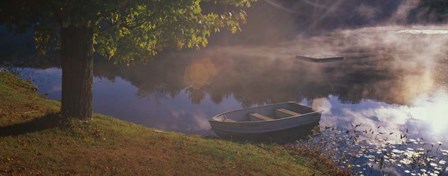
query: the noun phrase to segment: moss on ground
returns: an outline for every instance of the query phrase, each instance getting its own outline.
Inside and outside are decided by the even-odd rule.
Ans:
[[[282,146],[255,144],[243,144],[217,139],[192,136],[171,132],[162,132],[99,114],[95,114],[92,120],[86,121],[62,119],[58,114],[59,102],[46,99],[36,93],[36,87],[30,83],[7,73],[0,73],[0,175],[334,175],[333,170],[328,167],[316,164],[319,160],[308,157],[292,155]]]

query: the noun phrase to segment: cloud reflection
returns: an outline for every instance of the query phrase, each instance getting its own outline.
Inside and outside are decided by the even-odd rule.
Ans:
[[[327,109],[331,107],[330,111],[323,114],[323,125],[340,127],[350,129],[352,124],[363,124],[361,130],[378,129],[383,130],[384,133],[393,133],[396,135],[391,135],[389,139],[399,143],[399,134],[405,134],[407,129],[412,138],[421,137],[434,142],[437,141],[447,141],[446,133],[448,130],[448,93],[444,90],[438,90],[438,91],[417,97],[411,105],[388,104],[365,99],[358,104],[345,104],[340,102],[337,97],[330,96],[329,101],[332,105],[323,104],[317,108]]]
[[[447,138],[446,134],[448,130],[448,93],[444,90],[440,90],[430,94],[419,97],[415,102],[412,107],[408,110],[412,117],[421,120],[430,125],[430,130],[432,131],[432,135],[438,136],[439,137],[443,137]]]
[[[322,122],[340,127],[348,127],[352,124],[364,123],[371,128],[383,127],[382,129],[395,133],[402,132],[407,128],[416,136],[423,137],[442,138],[447,125],[445,118],[446,94],[448,64],[444,64],[439,60],[446,60],[448,38],[447,34],[430,35],[413,32],[404,33],[399,31],[412,30],[440,30],[448,26],[384,26],[355,29],[336,30],[325,35],[313,36],[301,36],[281,44],[263,45],[237,45],[207,48],[200,51],[175,52],[164,55],[147,63],[128,67],[96,65],[96,75],[105,79],[95,79],[94,107],[101,112],[148,126],[188,133],[201,133],[206,127],[206,119],[221,112],[239,108],[278,102],[303,100],[310,105],[325,111]],[[295,59],[295,55],[330,55],[335,53],[346,56],[346,61],[320,64],[304,62]],[[31,74],[35,77],[51,77],[55,84],[50,81],[38,84],[43,94],[60,85],[60,72],[48,75],[52,70],[37,71]]]

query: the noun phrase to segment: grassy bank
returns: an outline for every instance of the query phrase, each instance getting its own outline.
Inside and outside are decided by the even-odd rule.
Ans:
[[[321,164],[318,159],[297,155],[293,155],[283,147],[257,144],[242,144],[216,139],[209,139],[197,136],[191,136],[170,132],[162,132],[102,115],[96,113],[91,121],[67,120],[61,119],[57,113],[59,106],[59,102],[46,99],[37,94],[35,86],[10,74],[0,72],[0,175],[145,175],[333,175],[335,171]]]

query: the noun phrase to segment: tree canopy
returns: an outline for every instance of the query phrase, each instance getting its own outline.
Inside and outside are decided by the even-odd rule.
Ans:
[[[0,25],[6,24],[11,31],[22,32],[29,28],[34,28],[37,48],[42,55],[48,50],[60,47],[60,52],[62,72],[62,85],[61,112],[63,116],[68,118],[73,117],[83,119],[90,119],[92,115],[93,73],[93,52],[98,53],[116,63],[130,63],[137,60],[149,59],[165,48],[173,46],[180,48],[186,47],[193,48],[199,48],[207,45],[209,35],[224,28],[232,32],[240,31],[240,24],[246,21],[245,8],[250,6],[254,0],[19,0],[2,0],[0,4]]]
[[[93,37],[94,51],[118,63],[127,63],[138,60],[142,60],[150,58],[166,47],[189,48],[199,48],[207,45],[207,39],[212,33],[217,32],[224,28],[232,32],[240,31],[240,24],[245,22],[246,16],[244,9],[250,6],[254,0],[75,0],[2,0],[0,4],[0,24],[6,24],[12,32],[22,32],[29,28],[34,28],[37,48],[41,53],[60,45],[60,35],[57,31],[62,27],[74,26],[91,28],[94,32]]]

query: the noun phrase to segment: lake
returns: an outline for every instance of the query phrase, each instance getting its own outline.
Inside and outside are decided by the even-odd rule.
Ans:
[[[220,54],[201,57],[175,56],[152,61],[146,64],[132,67],[118,67],[114,70],[102,70],[97,68],[94,83],[94,111],[146,126],[166,130],[192,134],[203,134],[211,130],[208,121],[213,115],[234,109],[266,104],[290,101],[297,101],[324,111],[321,124],[343,127],[360,123],[376,126],[380,125],[391,131],[399,131],[406,128],[418,131],[421,136],[438,140],[447,140],[445,133],[448,127],[448,122],[445,118],[448,113],[448,103],[447,86],[445,80],[437,80],[444,78],[448,71],[447,64],[439,64],[435,70],[414,70],[410,71],[383,67],[387,65],[391,65],[390,61],[371,61],[367,59],[360,62],[347,59],[336,63],[306,63],[294,58],[240,57]],[[25,68],[17,68],[23,78],[32,80],[38,87],[39,92],[52,99],[59,100],[61,89],[61,72],[59,68],[52,67],[47,69]]]
[[[95,65],[94,92],[93,101],[94,111],[146,126],[163,130],[180,132],[186,134],[211,135],[209,119],[216,114],[230,110],[280,102],[293,101],[324,111],[319,127],[322,132],[325,127],[331,126],[344,130],[360,124],[360,130],[376,129],[389,134],[388,141],[400,141],[405,133],[409,139],[423,139],[428,142],[448,144],[448,91],[447,32],[436,27],[417,28],[391,27],[366,28],[354,30],[342,30],[318,36],[302,37],[286,42],[274,45],[248,46],[215,46],[197,51],[177,51],[162,55],[146,63],[140,63],[130,66],[114,65],[99,61]],[[51,99],[59,100],[61,91],[61,70],[56,67],[39,68],[35,67],[15,67],[21,77],[31,80],[36,84],[40,93]],[[330,55],[335,54],[345,56],[346,60],[324,63],[313,63],[296,59],[294,55]],[[363,135],[361,138],[374,141],[369,135]]]

